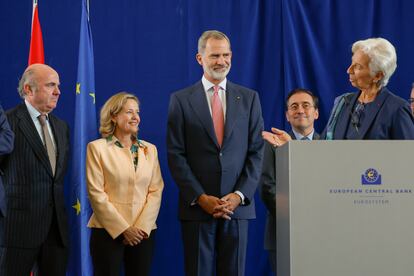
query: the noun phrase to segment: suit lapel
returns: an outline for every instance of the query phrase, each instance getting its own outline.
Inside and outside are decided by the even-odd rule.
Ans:
[[[20,130],[26,138],[31,147],[35,154],[42,164],[45,167],[49,174],[53,175],[52,172],[50,162],[47,153],[46,149],[43,144],[40,137],[39,138],[38,132],[32,120],[25,104],[22,104],[19,109],[17,115],[19,118],[19,128]]]
[[[194,113],[199,120],[210,137],[217,147],[219,147],[215,133],[211,115],[203,86],[200,80],[193,88],[193,90],[190,94],[189,99],[190,106],[192,107]]]
[[[237,119],[240,114],[239,110],[241,101],[242,99],[242,95],[235,87],[231,82],[227,81],[226,94],[226,112],[225,129],[224,133],[223,146],[225,145],[226,141],[231,135],[231,133],[234,127],[235,123]]]
[[[351,119],[352,109],[359,96],[360,92],[357,92],[352,95],[352,97],[349,102],[344,104],[343,108],[339,115],[335,129],[334,134],[334,139],[337,140],[341,140],[345,138],[349,123]]]
[[[374,120],[381,108],[389,94],[386,88],[383,88],[379,93],[372,104],[375,105],[375,109],[371,112],[364,112],[364,117],[365,115],[363,126],[362,124],[359,130],[358,135],[356,139],[360,139],[362,140],[365,136],[368,130],[371,126],[373,124]]]
[[[291,136],[292,140],[296,140],[296,137],[294,133],[292,132],[294,131],[290,131],[288,134]]]
[[[58,123],[57,119],[51,114],[49,114],[49,122],[50,122],[54,138],[56,145],[56,153],[57,155],[55,176],[57,177],[61,171],[64,160],[63,159],[65,158],[64,153],[65,148],[64,145],[67,141],[65,142],[66,139],[65,134],[61,127]]]

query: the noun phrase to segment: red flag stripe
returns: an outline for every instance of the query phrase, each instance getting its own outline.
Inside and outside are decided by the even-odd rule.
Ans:
[[[31,37],[30,48],[28,64],[30,65],[36,63],[40,63],[44,64],[44,49],[43,44],[42,33],[40,23],[38,16],[38,10],[37,5],[36,3],[33,7],[34,11],[33,13],[32,28]]]

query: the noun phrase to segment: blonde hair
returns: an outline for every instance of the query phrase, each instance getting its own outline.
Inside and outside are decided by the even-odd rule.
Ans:
[[[131,99],[136,101],[139,106],[139,101],[137,97],[131,93],[125,92],[119,92],[108,99],[105,103],[101,109],[100,114],[100,126],[99,131],[102,137],[105,138],[113,134],[115,130],[115,122],[111,119],[120,112],[127,101],[127,100]]]

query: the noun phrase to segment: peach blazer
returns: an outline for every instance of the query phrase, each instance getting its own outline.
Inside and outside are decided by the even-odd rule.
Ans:
[[[151,230],[156,229],[156,221],[159,211],[161,203],[162,192],[164,185],[160,170],[156,146],[141,140],[142,144],[146,146],[146,149],[139,147],[138,152],[138,165],[135,172],[133,161],[133,156],[128,148],[121,148],[114,144],[115,139],[109,140],[102,138],[89,143],[87,149],[86,169],[87,181],[87,189],[93,212],[88,224],[89,228],[105,228],[114,239],[124,232],[131,225],[143,230],[149,237]]]

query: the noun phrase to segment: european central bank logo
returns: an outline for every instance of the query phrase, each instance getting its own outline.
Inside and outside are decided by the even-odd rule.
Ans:
[[[381,185],[381,176],[376,169],[372,168],[368,168],[361,177],[362,186],[363,185]]]

